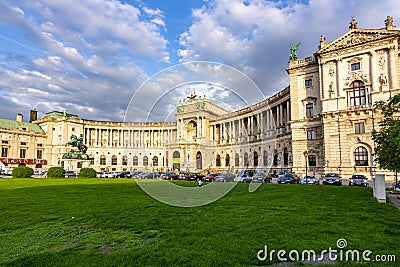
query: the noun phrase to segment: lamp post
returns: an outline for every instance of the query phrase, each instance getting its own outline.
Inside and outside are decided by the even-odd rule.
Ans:
[[[307,150],[303,152],[303,154],[305,158],[305,161],[306,165],[305,167],[306,175],[305,179],[306,177],[306,183],[308,183],[308,152]]]

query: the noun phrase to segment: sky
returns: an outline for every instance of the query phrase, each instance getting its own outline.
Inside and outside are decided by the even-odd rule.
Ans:
[[[347,32],[352,16],[357,22],[359,28],[375,29],[384,27],[384,21],[388,15],[394,17],[394,25],[400,26],[400,6],[394,0],[293,0],[283,1],[249,0],[92,0],[67,1],[52,0],[0,0],[0,118],[14,119],[17,113],[22,113],[27,121],[30,108],[37,108],[39,117],[48,112],[66,110],[85,119],[109,121],[123,121],[132,105],[139,103],[149,107],[155,105],[148,95],[156,95],[160,106],[152,109],[152,121],[173,120],[174,109],[180,100],[193,90],[231,111],[260,101],[282,90],[289,85],[289,78],[285,70],[288,65],[290,45],[301,43],[297,52],[298,58],[309,57],[318,49],[320,35],[324,35],[329,43]],[[210,76],[218,75],[219,64],[229,73],[250,79],[261,93],[238,102],[227,91],[243,90],[228,88]],[[180,66],[194,66],[191,62],[211,62],[212,68],[203,68],[202,84],[194,78],[187,83]],[[143,114],[130,115],[128,120],[143,121]],[[159,88],[168,88],[168,93],[161,92]],[[151,86],[156,81],[163,85]]]

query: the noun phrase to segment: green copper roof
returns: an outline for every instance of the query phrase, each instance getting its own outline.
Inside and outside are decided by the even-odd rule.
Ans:
[[[12,130],[14,129],[25,130],[29,130],[37,133],[44,134],[44,132],[42,128],[37,124],[25,122],[21,122],[13,120],[4,119],[0,118],[0,128],[4,129],[8,129]]]
[[[70,114],[62,112],[57,111],[53,111],[48,113],[47,113],[42,117],[44,118],[48,117],[56,119],[61,118],[67,117],[68,118],[72,118],[81,119],[76,115]]]

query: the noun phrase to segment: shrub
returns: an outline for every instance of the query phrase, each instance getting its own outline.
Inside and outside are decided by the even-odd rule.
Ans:
[[[79,173],[78,177],[83,178],[95,178],[97,177],[97,173],[96,173],[95,169],[91,168],[82,168],[79,172]]]
[[[12,177],[15,178],[31,178],[31,177],[33,173],[33,169],[29,167],[23,166],[19,166],[21,167],[17,167],[12,170]]]
[[[64,178],[65,176],[65,170],[61,167],[53,167],[49,168],[49,169],[47,173],[47,177],[50,178]]]

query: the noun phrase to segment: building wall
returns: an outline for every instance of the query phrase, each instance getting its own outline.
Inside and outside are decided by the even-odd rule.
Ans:
[[[302,155],[302,151],[315,151],[320,157],[317,169],[321,175],[326,172],[337,172],[343,177],[349,177],[354,174],[363,174],[370,178],[375,172],[384,173],[392,178],[392,173],[377,169],[374,160],[374,143],[371,137],[372,130],[379,130],[378,122],[381,120],[381,116],[373,107],[378,100],[386,100],[391,96],[398,93],[399,75],[399,52],[398,48],[399,32],[393,25],[388,25],[386,21],[385,27],[381,29],[358,29],[353,23],[348,32],[331,42],[327,43],[325,37],[321,37],[320,46],[313,57],[291,61],[287,70],[290,76],[291,96],[292,103],[301,103],[311,96],[315,101],[318,118],[310,120],[304,120],[304,106],[298,104],[296,109],[292,109],[292,120],[294,156],[293,170],[304,171],[305,159]],[[311,143],[305,140],[304,132],[310,127],[318,128],[317,140]],[[308,77],[312,77],[313,83],[319,91],[304,89],[304,82]],[[364,131],[360,132],[360,125],[363,125]],[[319,82],[319,87],[314,83],[314,79]],[[363,151],[361,157],[359,151]],[[363,158],[362,162],[357,159]]]

